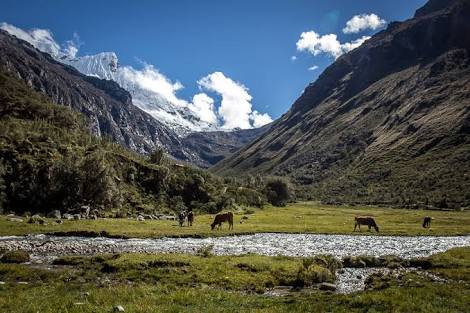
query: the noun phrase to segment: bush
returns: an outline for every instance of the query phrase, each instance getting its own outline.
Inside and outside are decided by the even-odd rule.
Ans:
[[[280,178],[275,178],[277,179],[272,179],[267,182],[265,188],[265,192],[268,202],[275,206],[285,206],[292,196],[291,189],[289,185],[285,180]]]
[[[5,253],[0,259],[1,263],[24,263],[29,261],[30,259],[29,253],[25,251],[21,250],[17,250],[15,251],[10,251]]]

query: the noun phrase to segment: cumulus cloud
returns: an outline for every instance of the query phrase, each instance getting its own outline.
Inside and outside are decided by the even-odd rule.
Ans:
[[[253,123],[253,127],[257,128],[263,126],[272,122],[273,121],[271,117],[266,113],[262,114],[255,110],[251,113],[250,117],[250,121],[251,119]]]
[[[195,112],[200,119],[205,122],[213,124],[217,124],[217,117],[215,113],[214,106],[214,99],[210,97],[204,93],[200,93],[193,96],[192,103],[189,105],[193,112]]]
[[[343,33],[348,34],[353,33],[357,33],[369,29],[375,30],[382,27],[386,25],[386,21],[375,14],[362,14],[353,16],[346,24],[346,27],[343,28]]]
[[[198,83],[201,87],[209,91],[219,94],[222,98],[220,106],[217,111],[223,122],[222,127],[228,129],[238,128],[245,129],[251,128],[250,119],[250,115],[252,112],[252,103],[251,105],[252,96],[248,93],[248,89],[242,84],[227,77],[221,72],[215,72],[200,79]]]
[[[313,71],[319,68],[317,65],[314,65],[308,68],[309,71]]]
[[[365,41],[371,37],[365,36],[350,42],[342,43],[338,40],[337,35],[335,34],[320,35],[314,31],[302,32],[299,40],[297,41],[296,46],[298,51],[307,51],[315,56],[322,53],[330,55],[336,59],[343,54],[348,52],[360,46]]]
[[[291,56],[291,61],[296,61],[297,59],[297,57],[295,56]]]
[[[298,51],[307,51],[311,53],[316,56],[321,53],[326,53],[331,55],[335,57],[335,58],[339,57],[342,53],[341,45],[337,38],[337,34],[330,34],[321,36],[314,31],[309,31],[307,32],[302,32],[300,38],[296,44]]]
[[[168,78],[152,65],[146,63],[142,69],[138,70],[130,66],[121,67],[120,72],[122,79],[132,82],[142,89],[158,94],[166,100],[179,106],[186,106],[187,102],[178,98],[176,95],[177,91],[183,88],[183,86],[179,81],[173,82]]]

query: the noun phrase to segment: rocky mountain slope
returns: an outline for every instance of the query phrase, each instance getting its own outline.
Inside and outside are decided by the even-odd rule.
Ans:
[[[392,23],[358,48],[340,57],[320,75],[316,81],[310,84],[288,112],[273,124],[270,130],[234,155],[216,165],[214,171],[220,174],[258,173],[291,177],[298,186],[300,195],[332,201],[395,204],[419,203],[446,206],[470,205],[470,36],[470,0],[431,0],[408,21]]]
[[[55,103],[65,105],[84,114],[87,118],[93,133],[99,136],[108,136],[113,140],[136,151],[143,153],[151,151],[158,146],[164,147],[171,155],[184,159],[184,152],[180,151],[180,142],[178,136],[162,124],[132,104],[130,94],[114,82],[83,75],[73,68],[62,64],[53,59],[49,54],[43,53],[36,49],[28,43],[13,36],[0,29],[0,69],[10,73],[26,82],[32,88],[49,96]]]
[[[114,141],[139,153],[147,153],[153,151],[157,147],[161,147],[172,156],[177,159],[189,162],[204,167],[209,167],[226,155],[248,142],[261,131],[252,130],[229,132],[220,132],[218,136],[211,132],[203,132],[183,140],[181,129],[187,132],[189,126],[180,123],[177,118],[174,122],[175,127],[170,127],[167,119],[164,123],[134,105],[132,96],[117,83],[109,79],[119,80],[119,75],[114,74],[118,69],[117,59],[112,54],[102,54],[91,59],[71,60],[64,58],[60,60],[38,50],[28,43],[0,30],[0,69],[9,72],[26,82],[30,87],[47,95],[56,103],[70,107],[84,114],[88,119],[88,123],[93,133],[98,136],[108,136]],[[87,76],[70,66],[62,63],[72,63],[86,73],[96,73],[92,76]],[[134,90],[139,98],[137,102],[146,94],[127,87]],[[181,116],[182,112],[175,112],[174,116]]]
[[[71,58],[67,56],[56,57],[59,61],[72,66],[83,74],[117,82],[120,86],[131,94],[133,104],[149,114],[172,130],[177,134],[182,137],[192,132],[209,131],[213,131],[218,129],[218,125],[205,122],[199,119],[196,113],[192,111],[189,107],[165,99],[158,93],[152,90],[142,88],[132,77],[134,74],[132,68],[119,66],[118,57],[114,52],[105,52],[97,54]]]
[[[228,131],[196,132],[190,134],[183,138],[182,141],[183,146],[189,150],[194,152],[191,162],[202,167],[208,168],[235,152],[246,144],[248,144],[264,133],[270,128],[270,123],[262,127],[253,129],[247,129]]]

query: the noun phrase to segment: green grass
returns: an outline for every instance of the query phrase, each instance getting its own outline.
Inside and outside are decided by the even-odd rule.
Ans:
[[[50,267],[36,267],[14,264],[0,264],[0,280],[6,283],[0,285],[0,312],[22,313],[27,312],[37,313],[72,312],[88,313],[95,312],[112,312],[113,305],[122,305],[127,312],[431,312],[467,312],[470,298],[469,280],[458,281],[452,280],[445,283],[434,282],[423,276],[408,274],[402,279],[403,283],[399,284],[393,278],[385,289],[360,292],[349,295],[342,295],[311,289],[291,293],[281,297],[271,297],[259,293],[268,288],[265,283],[281,284],[275,277],[294,277],[300,268],[304,266],[304,259],[284,257],[271,257],[252,255],[230,257],[224,256],[203,257],[178,254],[124,254],[89,257],[67,257],[59,262],[66,265]],[[433,270],[447,269],[464,273],[469,272],[470,248],[458,248],[429,258]],[[314,262],[314,271],[327,270]],[[20,280],[29,284],[17,284]]]
[[[262,232],[351,234],[354,226],[354,215],[369,215],[374,217],[380,227],[380,235],[461,235],[470,233],[470,211],[430,211],[369,207],[327,206],[318,204],[314,202],[300,202],[280,208],[269,206],[261,210],[256,208],[254,214],[245,215],[249,218],[240,224],[243,214],[235,214],[234,231],[228,231],[227,225],[223,225],[223,229],[211,231],[210,226],[214,215],[196,215],[194,227],[179,227],[175,221],[155,221],[147,220],[143,222],[125,219],[111,219],[67,221],[60,225],[49,220],[47,225],[39,225],[7,221],[7,217],[0,217],[0,236],[65,231],[105,231],[112,235],[134,237],[191,236],[210,236]],[[434,216],[431,229],[423,229],[421,225],[423,217],[427,215]],[[362,233],[367,234],[369,233],[364,229]]]

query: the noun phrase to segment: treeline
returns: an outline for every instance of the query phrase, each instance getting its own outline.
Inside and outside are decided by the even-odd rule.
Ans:
[[[276,205],[284,205],[290,197],[288,184],[278,178],[256,183],[219,178],[205,171],[168,159],[163,151],[158,149],[148,157],[136,154],[106,139],[92,136],[87,129],[87,124],[83,116],[65,107],[53,104],[45,97],[31,90],[21,82],[0,72],[0,211],[7,212],[12,211],[20,214],[28,212],[46,214],[54,210],[71,212],[85,205],[99,210],[103,215],[121,217],[137,211],[146,213],[179,211],[187,208],[212,213],[238,206],[249,206],[262,207],[268,201]]]

